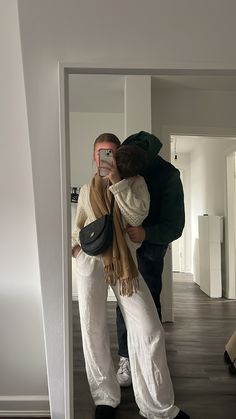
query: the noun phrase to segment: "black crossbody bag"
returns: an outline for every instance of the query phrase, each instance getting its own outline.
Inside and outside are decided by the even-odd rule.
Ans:
[[[112,194],[110,213],[103,216],[97,219],[80,230],[79,237],[80,241],[80,245],[83,251],[87,254],[91,256],[95,256],[101,254],[110,247],[113,241],[113,215],[114,199],[114,195]]]

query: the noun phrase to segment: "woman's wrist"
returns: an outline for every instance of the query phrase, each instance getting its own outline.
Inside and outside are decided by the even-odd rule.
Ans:
[[[115,177],[111,177],[110,180],[112,184],[115,184],[121,181],[121,177],[119,176],[113,176]]]
[[[79,244],[75,246],[72,250],[72,257],[76,258],[81,249],[81,247]]]

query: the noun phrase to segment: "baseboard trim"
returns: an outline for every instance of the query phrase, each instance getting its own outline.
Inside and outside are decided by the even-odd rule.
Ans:
[[[9,396],[0,396],[0,417],[46,417],[50,418],[50,414],[49,399],[47,395],[21,395]]]
[[[9,410],[3,411],[5,410],[0,410],[0,417],[15,417],[20,418],[18,417],[29,418],[40,417],[51,418],[50,413],[50,411],[45,410],[38,411],[34,410],[30,411],[26,410],[27,411],[23,411],[17,410],[19,411],[11,410],[13,411]]]
[[[73,292],[72,295],[72,300],[74,301],[78,300],[78,293]]]
[[[29,402],[36,401],[47,402],[49,401],[49,397],[46,395],[13,395],[15,396],[3,395],[5,396],[0,396],[0,402],[5,401],[31,401]]]
[[[164,307],[162,305],[162,322],[164,323],[168,322],[172,322],[174,321],[174,317],[172,308]]]

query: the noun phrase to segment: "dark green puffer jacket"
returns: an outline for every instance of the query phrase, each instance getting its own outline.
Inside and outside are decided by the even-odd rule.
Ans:
[[[128,137],[123,143],[124,145],[131,144],[135,144],[145,149],[148,154],[148,169],[142,174],[146,181],[150,195],[150,208],[148,216],[143,223],[146,233],[146,240],[151,243],[156,244],[168,244],[177,239],[181,236],[185,224],[184,197],[182,184],[180,176],[179,170],[158,155],[162,145],[159,139],[153,135],[143,131]]]

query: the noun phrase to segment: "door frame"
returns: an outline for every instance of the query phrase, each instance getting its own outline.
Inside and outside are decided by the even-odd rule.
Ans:
[[[226,216],[224,221],[225,225],[225,253],[226,265],[226,283],[228,290],[228,292],[226,288],[226,298],[236,299],[236,285],[235,274],[233,271],[233,267],[230,271],[228,263],[233,261],[235,257],[235,252],[233,251],[233,247],[231,239],[232,231],[231,226],[234,215],[232,209],[230,212],[229,205],[227,195],[230,196],[233,192],[233,188],[232,181],[228,186],[228,181],[226,182],[225,189],[224,203],[225,211]],[[161,131],[164,142],[168,141],[171,146],[171,136],[191,136],[214,137],[236,137],[236,128],[220,127],[188,126],[164,125]],[[232,159],[230,156],[236,149],[235,145],[229,150],[227,150],[225,154],[226,176],[226,180],[227,181],[227,177],[232,169]],[[235,265],[235,271],[236,273],[236,262]],[[226,191],[230,188],[229,192]],[[230,168],[227,169],[228,165]]]
[[[228,279],[226,286],[225,293],[227,298],[232,299],[236,299],[236,220],[235,216],[236,212],[236,185],[235,168],[235,164],[236,146],[226,152],[226,213],[227,215],[225,224],[226,246],[226,275]]]

